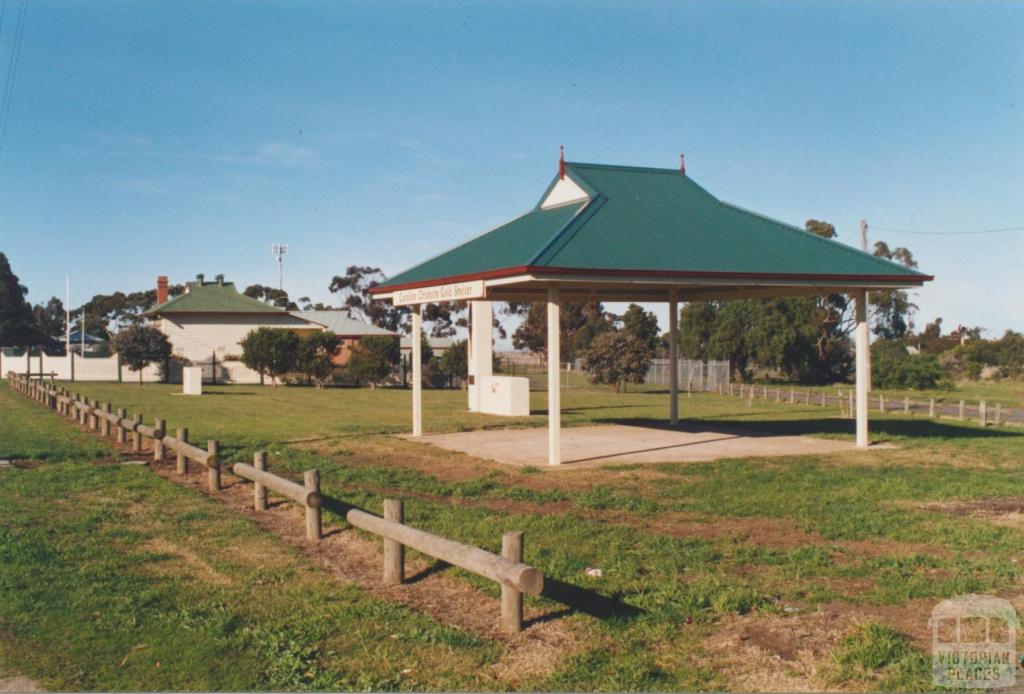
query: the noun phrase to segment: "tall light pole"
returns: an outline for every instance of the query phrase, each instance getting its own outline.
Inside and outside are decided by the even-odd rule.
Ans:
[[[288,250],[288,246],[285,244],[272,244],[272,253],[277,259],[279,267],[279,290],[283,290],[283,258]]]

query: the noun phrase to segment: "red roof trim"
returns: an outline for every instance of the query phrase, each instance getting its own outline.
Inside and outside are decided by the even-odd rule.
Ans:
[[[846,274],[777,273],[637,270],[564,268],[541,266],[518,266],[502,269],[457,275],[390,286],[378,286],[371,289],[370,294],[379,294],[438,285],[484,279],[493,279],[523,274],[545,275],[550,274],[657,277],[682,279],[686,278],[701,279],[759,279],[812,281],[816,280],[837,281],[875,281],[889,283],[896,281],[919,285],[935,279],[930,275],[880,275]]]

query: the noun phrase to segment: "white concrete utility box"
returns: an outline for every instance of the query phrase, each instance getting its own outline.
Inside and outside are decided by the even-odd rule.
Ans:
[[[483,413],[506,416],[529,416],[530,412],[529,391],[529,379],[522,377],[494,376],[482,376],[478,380],[479,411]]]
[[[202,375],[203,369],[200,367],[184,367],[182,371],[183,395],[202,395]]]

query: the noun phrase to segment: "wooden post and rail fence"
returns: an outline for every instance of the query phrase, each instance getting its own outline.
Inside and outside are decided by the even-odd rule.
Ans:
[[[899,413],[907,416],[921,413],[931,418],[940,418],[944,416],[962,421],[974,420],[983,426],[1024,423],[1024,409],[1008,409],[997,403],[991,405],[983,399],[975,406],[962,399],[955,403],[941,404],[931,397],[927,403],[913,401],[908,397],[887,400],[883,393],[869,397],[869,406],[883,413]],[[720,388],[719,394],[746,399],[746,406],[751,407],[756,399],[778,403],[796,404],[801,400],[804,404],[825,407],[838,407],[840,417],[853,419],[855,408],[854,390],[850,389],[845,392],[839,390],[833,395],[826,391],[816,392],[810,389],[803,391],[802,395],[792,387],[784,388],[731,383]]]
[[[501,555],[406,525],[402,500],[384,499],[382,517],[322,494],[319,470],[306,470],[301,484],[268,471],[267,452],[259,451],[254,454],[253,464],[235,463],[230,469],[235,476],[253,483],[253,507],[258,512],[268,509],[268,492],[272,492],[304,507],[306,539],[317,543],[323,538],[322,511],[326,508],[344,519],[349,525],[382,538],[383,542],[382,582],[388,585],[399,585],[405,581],[405,549],[408,548],[499,583],[501,587],[501,624],[506,631],[517,632],[523,629],[523,594],[541,595],[545,578],[540,570],[523,562],[523,532],[515,531],[503,534]],[[215,494],[222,489],[220,443],[216,440],[209,440],[205,449],[190,443],[187,429],[179,428],[173,437],[168,435],[165,419],[155,418],[153,426],[145,425],[141,413],[129,418],[123,407],[112,413],[110,404],[87,400],[61,387],[32,380],[23,374],[8,373],[8,382],[11,387],[39,403],[105,437],[113,437],[124,446],[130,433],[132,453],[141,453],[144,438],[152,441],[153,461],[161,462],[168,451],[175,453],[177,474],[187,474],[190,461],[207,468],[208,491]]]

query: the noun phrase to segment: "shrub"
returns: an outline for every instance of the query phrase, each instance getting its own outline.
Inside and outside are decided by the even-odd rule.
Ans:
[[[928,354],[909,354],[901,341],[881,340],[872,345],[872,382],[874,386],[882,388],[905,388],[922,389],[935,388],[944,378],[944,372],[935,356]]]
[[[372,385],[376,385],[384,381],[390,375],[400,359],[400,346],[398,340],[387,336],[365,336],[353,347],[348,366],[349,373],[357,382],[366,381]]]
[[[340,338],[330,331],[309,333],[301,337],[298,345],[296,369],[306,377],[307,383],[312,382],[319,386],[328,383],[332,380],[334,364],[332,360],[340,343]]]
[[[114,336],[113,345],[122,362],[126,364],[139,374],[139,385],[143,383],[142,370],[149,364],[153,362],[162,362],[170,357],[172,349],[167,337],[156,328],[146,325],[137,324],[124,329]]]
[[[263,327],[252,331],[241,341],[243,351],[242,358],[244,365],[261,373],[261,382],[264,375],[273,377],[275,388],[277,384],[277,378],[292,370],[296,367],[299,345],[299,337],[292,330],[267,328]]]
[[[649,370],[654,352],[643,338],[624,330],[605,332],[595,337],[584,358],[583,369],[590,374],[591,383],[613,385],[618,393],[625,383],[641,383]]]

